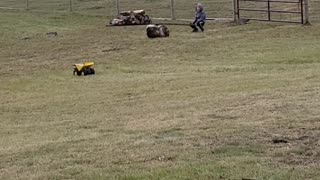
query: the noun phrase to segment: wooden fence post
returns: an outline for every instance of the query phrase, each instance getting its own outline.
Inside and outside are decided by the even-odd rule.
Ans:
[[[175,14],[175,8],[174,3],[175,5],[174,0],[171,0],[171,19],[174,20],[176,19]]]
[[[309,21],[309,0],[304,0],[304,10],[305,20],[304,24],[310,24]]]
[[[116,0],[116,1],[117,15],[119,15],[120,14],[119,1],[120,0]]]
[[[72,12],[73,11],[72,4],[72,0],[69,0],[69,11]]]
[[[233,20],[234,22],[238,22],[237,19],[237,7],[236,0],[232,0],[233,4]]]

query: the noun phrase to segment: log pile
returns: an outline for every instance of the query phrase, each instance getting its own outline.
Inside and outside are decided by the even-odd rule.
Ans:
[[[135,10],[133,11],[125,11],[121,12],[119,16],[115,19],[111,20],[109,24],[114,26],[131,25],[144,25],[152,23],[148,15],[146,15],[144,10]]]

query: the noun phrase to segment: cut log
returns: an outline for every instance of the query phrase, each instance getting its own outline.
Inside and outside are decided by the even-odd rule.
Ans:
[[[145,10],[134,10],[133,13],[138,14],[144,15],[145,14]]]
[[[145,14],[145,10],[135,10],[131,11],[124,11],[120,12],[120,15],[127,16],[133,14],[139,14],[144,15]]]
[[[116,26],[125,25],[125,24],[124,20],[118,19],[114,19],[109,23],[112,25]]]

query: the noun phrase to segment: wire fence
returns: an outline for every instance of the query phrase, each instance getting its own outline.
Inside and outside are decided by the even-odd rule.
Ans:
[[[5,9],[17,9],[33,11],[42,11],[50,13],[53,12],[68,12],[66,11],[81,13],[90,15],[113,16],[117,15],[119,11],[123,11],[140,9],[144,9],[150,17],[165,18],[190,19],[194,17],[194,5],[199,1],[197,0],[125,0],[0,0],[0,8]],[[226,17],[231,18],[233,13],[232,6],[232,0],[202,0],[201,3],[203,3],[208,17]]]
[[[0,11],[4,9],[16,9],[32,11],[40,11],[48,13],[67,12],[76,12],[81,14],[97,16],[97,15],[102,16],[113,17],[117,15],[119,11],[123,11],[139,9],[144,9],[149,16],[153,18],[165,18],[188,19],[192,19],[194,16],[194,5],[199,2],[199,0],[130,0],[0,0]],[[208,18],[233,18],[233,0],[200,0],[200,1],[204,6]],[[310,12],[310,21],[316,21],[320,22],[320,0],[309,0]],[[291,9],[296,7],[282,7],[286,9]],[[283,15],[282,19],[287,18]],[[290,18],[295,18],[293,17],[287,17]]]
[[[115,2],[111,0],[0,0],[0,9],[16,9],[32,11],[38,11],[50,13],[63,12],[76,12],[91,15],[95,15],[110,16],[116,14]]]

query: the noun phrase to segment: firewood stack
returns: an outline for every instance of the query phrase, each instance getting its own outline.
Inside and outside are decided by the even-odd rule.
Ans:
[[[117,18],[110,21],[110,25],[118,26],[125,25],[141,25],[150,24],[151,22],[151,21],[148,15],[146,15],[144,10],[136,10],[132,11],[124,11],[120,13],[120,14]]]

